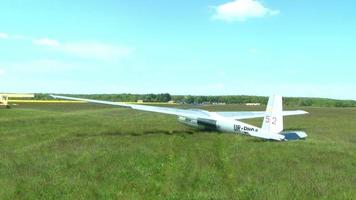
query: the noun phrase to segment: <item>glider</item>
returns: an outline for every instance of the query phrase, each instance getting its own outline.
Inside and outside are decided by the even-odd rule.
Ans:
[[[240,112],[212,112],[200,109],[183,109],[162,107],[143,105],[139,105],[123,103],[79,98],[53,95],[51,95],[53,98],[69,100],[85,101],[85,102],[132,108],[132,109],[173,115],[178,116],[178,121],[185,124],[196,128],[200,128],[225,132],[236,133],[250,136],[268,140],[285,141],[303,139],[307,137],[307,133],[300,131],[283,132],[283,116],[308,114],[308,112],[301,110],[287,111],[283,111],[282,106],[282,97],[278,95],[274,95],[269,98],[266,111]],[[263,117],[264,119],[261,128],[240,121],[238,120],[245,119],[258,118]]]

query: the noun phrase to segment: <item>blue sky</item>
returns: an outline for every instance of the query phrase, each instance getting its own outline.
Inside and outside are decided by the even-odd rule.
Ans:
[[[186,1],[142,0],[138,1],[118,0],[89,1],[79,0],[74,1],[64,0],[3,0],[0,9],[0,91],[9,92],[92,93],[155,93],[168,92],[172,94],[227,95],[243,94],[267,96],[274,93],[286,96],[301,96],[324,97],[343,99],[356,99],[356,18],[354,10],[356,3],[350,0],[337,1],[307,0],[290,1],[274,0],[204,0]]]

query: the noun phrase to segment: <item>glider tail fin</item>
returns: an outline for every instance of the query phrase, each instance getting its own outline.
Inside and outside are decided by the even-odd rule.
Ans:
[[[278,134],[282,132],[283,130],[283,111],[282,100],[282,96],[276,95],[272,95],[269,99],[267,106],[266,113],[263,121],[262,128],[262,132],[266,134]]]

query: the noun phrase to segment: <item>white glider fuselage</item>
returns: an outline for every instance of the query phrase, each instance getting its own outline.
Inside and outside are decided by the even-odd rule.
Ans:
[[[266,139],[277,140],[279,141],[285,139],[283,135],[276,134],[267,136],[267,135],[262,134],[261,128],[236,120],[227,118],[216,113],[212,112],[205,111],[206,113],[211,115],[210,116],[214,119],[206,120],[205,119],[182,117],[182,116],[178,118],[178,121],[186,125],[196,128],[212,130],[216,130],[221,132],[232,133],[251,136]]]

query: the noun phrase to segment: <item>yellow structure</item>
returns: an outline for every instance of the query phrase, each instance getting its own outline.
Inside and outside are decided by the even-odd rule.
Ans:
[[[10,97],[11,98],[32,98],[36,95],[32,94],[28,94],[14,93],[0,93],[0,106],[4,106],[9,107],[8,102]]]

